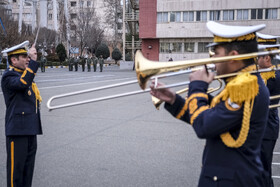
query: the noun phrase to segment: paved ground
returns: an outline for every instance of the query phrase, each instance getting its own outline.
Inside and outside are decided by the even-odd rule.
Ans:
[[[201,168],[201,156],[204,145],[204,140],[199,140],[194,133],[192,127],[175,119],[162,108],[158,111],[154,108],[149,94],[143,94],[61,109],[49,112],[46,107],[47,100],[54,95],[117,83],[136,79],[135,72],[128,70],[119,70],[119,66],[109,66],[104,68],[104,72],[70,72],[66,69],[46,69],[45,73],[38,72],[36,81],[43,97],[42,110],[42,118],[44,135],[38,137],[38,149],[33,183],[35,187],[72,187],[83,186],[87,187],[106,186],[196,186]],[[0,166],[0,186],[6,186],[6,177],[5,166],[6,158],[4,128],[4,116],[5,110],[2,92],[0,91]],[[58,104],[93,98],[130,91],[139,90],[138,84],[137,84],[66,98],[53,103]],[[280,155],[275,155],[274,160],[273,173],[275,177],[275,186],[280,186],[280,179],[276,179],[280,174]],[[177,82],[187,76],[181,75],[164,81],[167,82]],[[279,143],[274,152],[280,152]]]

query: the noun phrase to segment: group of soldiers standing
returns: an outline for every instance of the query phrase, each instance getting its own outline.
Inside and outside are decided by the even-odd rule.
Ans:
[[[95,73],[96,71],[98,62],[99,63],[100,71],[101,73],[103,70],[104,60],[102,55],[98,58],[94,55],[91,57],[86,56],[84,57],[80,56],[82,57],[76,56],[78,57],[71,56],[69,59],[69,71],[73,71],[73,66],[75,69],[75,71],[78,71],[79,63],[82,67],[82,70],[84,73],[85,69],[86,64],[87,66],[88,72],[92,71],[91,70],[91,64],[93,64],[93,69]]]

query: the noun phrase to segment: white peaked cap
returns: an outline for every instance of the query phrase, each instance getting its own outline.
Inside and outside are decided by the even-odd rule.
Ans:
[[[275,48],[273,49],[278,48],[280,47],[280,44],[264,45],[266,44],[258,44],[258,49],[261,50],[265,50],[271,48]]]
[[[257,25],[253,26],[236,26],[224,25],[213,21],[209,21],[206,25],[209,31],[215,35],[218,36],[226,38],[238,37],[241,36],[256,32],[257,31],[261,30],[267,26],[264,24]]]
[[[27,52],[27,48],[29,44],[29,41],[26,41],[22,42],[22,43],[7,49],[3,50],[2,53],[7,53],[8,55],[15,54],[25,53]],[[19,50],[21,49],[26,49],[24,50]]]
[[[263,24],[252,26],[234,26],[221,24],[213,21],[208,21],[210,22],[207,22],[206,26],[210,32],[214,35],[214,43],[208,45],[207,47],[215,46],[216,45],[220,43],[227,43],[235,41],[248,41],[254,39],[255,39],[255,35],[252,33],[254,33],[266,27],[266,26],[267,25]]]
[[[258,32],[256,33],[259,38],[268,39],[273,39],[280,38],[280,36],[276,36],[272,35],[264,34]]]

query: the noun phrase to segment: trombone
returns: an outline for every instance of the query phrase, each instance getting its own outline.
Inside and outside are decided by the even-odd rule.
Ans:
[[[138,81],[139,85],[143,90],[146,88],[146,84],[149,79],[153,76],[166,72],[189,68],[191,67],[204,65],[212,63],[213,64],[223,62],[230,60],[241,60],[253,58],[260,56],[271,55],[280,53],[280,50],[267,51],[244,54],[231,56],[219,57],[214,57],[194,60],[176,61],[171,62],[173,63],[167,62],[157,62],[151,61],[145,58],[139,50],[136,52],[135,59],[135,67]]]
[[[280,107],[280,104],[276,104],[272,105],[269,105],[269,109],[276,108]],[[279,99],[280,97],[280,95],[273,95],[275,96],[270,96],[270,100]]]
[[[47,102],[47,108],[51,111],[56,109],[69,107],[83,104],[101,101],[106,100],[123,97],[133,95],[149,92],[150,92],[150,89],[140,90],[133,91],[124,93],[107,96],[98,98],[91,99],[63,104],[57,105],[51,105],[51,101],[52,102],[57,99],[71,96],[83,94],[96,91],[123,86],[133,84],[138,82],[138,80],[130,80],[132,81],[128,81],[120,83],[104,86],[73,92],[57,95],[54,96],[50,98]],[[183,70],[181,71],[164,74],[152,77],[152,79],[159,78],[165,78],[178,75],[191,73],[197,70],[199,68],[192,68],[194,69],[187,70]],[[164,87],[159,87],[156,89],[169,88],[180,86],[187,85],[191,82],[187,81],[185,82],[177,83],[168,85]]]
[[[159,110],[160,106],[164,101],[161,100],[153,96],[152,97],[152,101],[157,110]],[[221,79],[217,79],[218,83],[219,81],[219,86],[216,88],[208,88],[207,94],[208,93],[212,93],[222,88],[222,81]],[[187,88],[177,91],[176,94],[180,94],[179,95],[183,93],[188,92],[189,88],[187,86]]]
[[[191,60],[172,62],[156,62],[148,60],[144,57],[140,51],[137,51],[135,58],[135,64],[136,70],[137,80],[129,81],[121,83],[95,88],[74,92],[58,95],[54,96],[49,99],[47,103],[47,107],[50,111],[55,109],[68,107],[78,105],[105,100],[122,97],[132,95],[148,92],[150,92],[150,89],[145,89],[147,82],[150,78],[155,78],[155,76],[164,73],[172,71],[176,71],[202,65],[219,63],[220,62],[225,62],[229,60],[241,60],[245,59],[254,58],[258,56],[271,55],[280,53],[280,50],[275,50],[271,51],[267,51],[251,53],[239,55],[232,56],[218,57],[207,58],[203,59]],[[142,90],[135,91],[124,93],[92,99],[76,102],[68,103],[60,105],[55,106],[51,106],[51,102],[55,99],[76,95],[95,91],[100,90],[136,83],[137,81]],[[169,88],[178,86],[187,85],[191,82],[187,81],[185,82],[177,83],[173,84],[163,87],[157,87],[157,89]],[[165,77],[187,73],[194,71],[195,70],[184,70],[186,71],[176,72],[170,73],[170,75],[165,75],[157,76],[158,78]],[[233,73],[229,74],[217,76],[216,75],[215,79],[219,79],[238,75],[240,73]],[[261,70],[249,72],[252,73],[274,71],[279,69],[263,69]]]

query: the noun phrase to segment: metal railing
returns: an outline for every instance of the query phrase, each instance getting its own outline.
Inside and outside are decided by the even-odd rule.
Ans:
[[[125,20],[128,21],[139,21],[139,13],[138,12],[136,13],[126,13],[125,16]]]
[[[135,41],[134,44],[134,48],[137,49],[141,49],[141,41]],[[133,45],[132,47],[132,41],[127,41],[125,42],[126,48],[131,49],[132,49]]]

